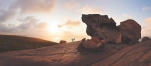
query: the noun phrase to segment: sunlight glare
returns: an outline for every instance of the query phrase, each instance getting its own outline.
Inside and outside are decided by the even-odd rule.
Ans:
[[[57,25],[59,24],[55,23],[50,23],[52,24],[48,26],[48,31],[50,31],[52,33],[61,33],[61,31],[58,27]]]

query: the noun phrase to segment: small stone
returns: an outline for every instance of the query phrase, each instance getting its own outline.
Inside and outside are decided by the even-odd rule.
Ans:
[[[61,40],[60,43],[61,44],[66,43],[66,41],[65,40]]]

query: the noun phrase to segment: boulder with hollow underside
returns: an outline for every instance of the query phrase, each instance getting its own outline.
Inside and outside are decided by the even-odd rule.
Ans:
[[[89,14],[87,15],[83,14],[82,17],[82,21],[87,25],[86,30],[87,35],[91,36],[91,39],[90,40],[82,39],[81,43],[80,44],[77,49],[78,51],[82,52],[86,50],[102,51],[103,50],[106,43],[116,43],[114,44],[126,43],[130,44],[137,43],[138,41],[141,37],[141,26],[135,21],[131,19],[129,19],[120,23],[120,25],[116,26],[116,22],[111,18],[107,18],[109,17],[106,15],[93,14]]]
[[[121,22],[119,26],[116,26],[116,22],[111,18],[107,18],[109,17],[107,15],[93,14],[83,14],[82,17],[82,21],[87,25],[86,30],[87,35],[88,35],[92,37],[98,35],[99,35],[99,39],[106,40],[106,42],[112,42],[118,44],[122,42],[123,43],[134,43],[138,42],[138,41],[141,37],[141,27],[135,20],[129,19],[125,21]]]

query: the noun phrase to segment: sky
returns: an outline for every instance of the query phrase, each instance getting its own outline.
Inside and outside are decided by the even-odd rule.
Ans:
[[[151,36],[151,9],[151,0],[0,0],[0,34],[17,35],[19,35],[33,37],[39,38],[51,41],[59,42],[61,40],[65,40],[69,42],[71,42],[72,37],[73,39],[74,37],[76,41],[80,40],[83,38],[90,38],[86,33],[86,25],[82,22],[81,18],[82,14],[96,14],[107,15],[115,20],[118,26],[120,22],[124,21],[128,19],[133,19],[137,22],[142,26],[142,37],[145,36]]]

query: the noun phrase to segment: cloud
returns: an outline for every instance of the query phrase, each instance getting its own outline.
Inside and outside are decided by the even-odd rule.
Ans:
[[[55,0],[7,0],[0,2],[0,34],[6,34],[17,35],[21,35],[35,37],[46,39],[49,40],[47,39],[52,39],[51,37],[47,37],[51,34],[47,29],[48,25],[47,22],[39,21],[41,20],[37,19],[35,15],[44,14],[46,13],[47,14],[53,11],[53,10],[55,6]]]
[[[24,30],[25,31],[25,30],[31,30],[35,28],[35,26],[37,24],[38,20],[36,19],[33,16],[28,16],[28,17],[26,17],[25,19],[22,20],[25,20],[25,22],[21,22],[21,24],[18,26],[18,29],[20,29],[21,31]],[[30,17],[30,18],[29,18]],[[27,19],[28,18],[28,19]],[[26,19],[26,20],[25,19]]]
[[[77,11],[80,12],[83,14],[99,14],[104,11],[103,10],[101,7],[94,7],[87,5],[82,8]]]
[[[133,17],[133,16],[126,14],[121,15],[126,19],[132,19]]]
[[[120,25],[120,22],[124,21],[128,19],[133,19],[135,17],[128,14],[124,14],[122,15],[113,17],[113,18],[117,24],[118,25]]]
[[[79,3],[75,2],[72,0],[70,1],[65,3],[65,7],[69,10],[72,10],[77,8],[81,5]]]
[[[25,22],[22,22],[21,23],[17,28],[21,30],[21,31],[30,30],[44,29],[47,28],[48,24],[45,22],[39,22],[39,20],[35,18],[33,17],[35,16],[27,16],[27,17],[23,19],[18,19],[21,21],[21,20]]]
[[[5,32],[3,33],[9,32],[7,33],[11,32],[15,32],[13,31],[17,29],[13,26],[15,25],[10,24],[6,25],[8,24],[4,24],[0,23],[0,31],[1,33]]]
[[[145,36],[151,36],[150,32],[151,34],[151,26],[150,28],[151,22],[151,17],[146,19],[145,18],[144,23],[142,27],[143,28],[141,34],[142,32],[142,37]]]
[[[59,24],[57,27],[60,28],[64,26]]]
[[[27,29],[27,31],[32,30],[41,29],[46,28],[47,24],[46,22],[39,22],[39,20],[34,17],[36,16],[29,16],[28,14],[38,13],[41,12],[41,13],[50,12],[52,11],[55,5],[55,0],[10,0],[12,1],[8,3],[10,4],[7,4],[7,7],[0,8],[0,32],[13,32],[24,31],[24,33]],[[7,1],[5,2],[7,3]],[[19,25],[16,25],[17,24]]]
[[[16,15],[16,11],[14,10],[9,10],[7,11],[1,10],[0,13],[1,11],[0,16],[0,22],[5,22],[9,20],[10,19],[14,18]]]
[[[79,26],[81,24],[80,21],[77,21],[67,20],[67,23],[66,21],[65,25],[70,26]]]
[[[151,10],[151,7],[143,6],[142,10],[145,11]]]
[[[69,28],[74,27],[76,27],[80,25],[82,23],[79,21],[67,20],[65,23],[58,25],[58,28],[65,27]]]
[[[34,13],[45,12],[43,13],[47,12],[51,12],[53,9],[55,5],[55,0],[16,0],[16,1],[13,5],[12,3],[12,8],[15,8],[19,10],[17,11],[20,11],[22,13]]]
[[[62,30],[61,34],[58,35],[61,35],[56,37],[58,41],[61,40],[65,40],[69,42],[71,42],[71,39],[74,38],[75,38],[76,41],[81,40],[83,39],[81,38],[90,38],[86,33],[86,25],[83,23],[79,21],[73,20],[67,20],[67,21],[59,25],[58,26],[59,29]]]
[[[35,26],[39,29],[47,28],[48,26],[49,25],[45,22],[41,22],[39,23]]]
[[[38,22],[40,21],[32,16],[28,16],[22,19],[19,19],[25,21],[23,22],[22,22],[18,25],[16,26],[15,24],[11,24],[3,23],[5,24],[0,23],[0,32],[10,32],[8,33],[14,32],[18,33],[19,32],[29,32],[30,31],[31,32],[37,30],[46,29],[48,25],[47,24],[46,22]]]
[[[148,24],[151,24],[151,18],[148,18],[144,21]]]
[[[12,1],[13,2],[9,3],[9,6],[4,8],[4,7],[0,9],[0,22],[5,22],[14,18],[18,15],[19,16],[23,16],[23,14],[27,13],[25,14],[29,14],[33,13],[31,14],[36,13],[47,13],[52,11],[55,5],[55,0],[17,0],[15,1],[16,0]],[[20,13],[22,14],[19,14]]]
[[[4,23],[0,23],[0,34],[4,34],[15,35],[20,35],[34,37],[43,39],[47,40],[50,39],[48,40],[53,40],[53,38],[49,36],[54,34],[50,33],[47,29],[48,25],[46,22],[41,22],[33,16],[28,16],[26,17],[18,19],[23,21],[20,21],[20,24],[17,25],[13,24]]]

